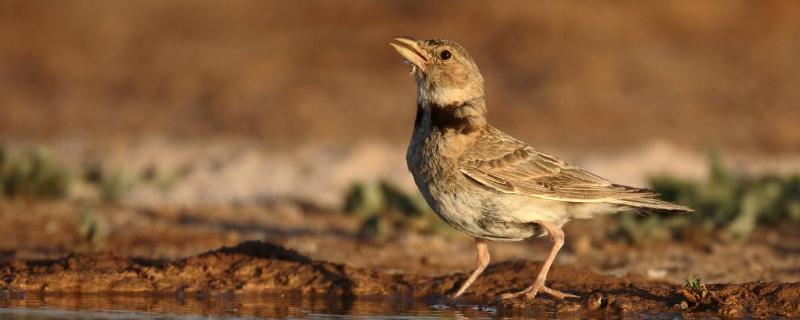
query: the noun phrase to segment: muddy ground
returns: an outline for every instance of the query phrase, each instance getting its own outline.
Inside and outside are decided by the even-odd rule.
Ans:
[[[239,245],[211,251],[196,256],[170,261],[126,258],[107,253],[70,255],[66,258],[28,261],[12,259],[0,266],[4,281],[4,291],[46,294],[123,292],[128,293],[168,293],[181,296],[291,292],[332,296],[394,296],[440,298],[454,291],[467,274],[457,273],[440,276],[413,274],[394,274],[311,259],[291,250],[265,242],[249,241]],[[655,312],[714,314],[726,316],[800,315],[800,284],[767,282],[708,285],[709,297],[699,302],[692,301],[681,287],[636,276],[612,277],[567,267],[556,266],[550,273],[549,282],[552,287],[577,294],[583,298],[558,301],[543,296],[532,301],[523,300],[497,301],[493,298],[502,293],[521,289],[529,279],[533,279],[539,267],[537,261],[517,260],[492,264],[464,298],[483,304],[495,305],[504,310],[531,309],[555,310],[560,313],[587,311],[602,313]]]
[[[474,262],[473,241],[460,234],[426,234],[407,230],[375,239],[358,233],[361,221],[356,217],[297,204],[258,204],[192,208],[142,208],[61,201],[54,202],[15,200],[0,203],[0,270],[5,304],[12,304],[23,292],[27,297],[123,293],[183,297],[240,296],[285,293],[352,299],[422,299],[436,305],[466,277]],[[633,245],[611,235],[614,222],[600,219],[572,223],[566,226],[567,241],[549,277],[551,287],[581,295],[579,300],[556,301],[546,297],[532,301],[495,302],[495,295],[524,287],[534,277],[548,248],[546,240],[536,239],[515,243],[491,243],[493,263],[461,302],[490,305],[510,313],[532,310],[563,313],[592,312],[615,314],[629,312],[661,312],[712,315],[800,315],[800,240],[793,228],[758,229],[750,239],[742,243],[703,238]],[[692,303],[681,291],[688,274],[702,278],[710,293],[701,303]],[[86,211],[92,211],[92,230],[86,230]]]
[[[458,271],[466,271],[474,267],[475,249],[472,238],[447,228],[435,234],[411,230],[397,230],[392,233],[371,237],[361,233],[362,217],[290,203],[222,205],[192,208],[171,207],[143,208],[109,204],[96,204],[71,201],[37,201],[16,200],[0,202],[0,259],[36,260],[61,258],[70,254],[111,251],[120,256],[169,261],[195,255],[224,246],[234,246],[247,240],[258,240],[278,244],[312,258],[363,268],[378,269],[393,273],[420,273],[440,275]],[[767,281],[800,282],[800,236],[793,225],[758,229],[745,241],[725,241],[706,234],[688,235],[683,241],[656,241],[649,243],[630,243],[618,235],[616,222],[612,219],[597,219],[571,222],[565,226],[566,242],[555,263],[614,276],[633,274],[645,275],[651,279],[682,284],[686,276],[693,275],[711,283]],[[517,259],[542,260],[550,249],[545,239],[530,239],[522,242],[492,242],[490,248],[493,262]]]

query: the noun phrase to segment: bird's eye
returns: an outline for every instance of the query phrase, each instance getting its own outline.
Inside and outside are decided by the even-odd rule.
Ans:
[[[452,55],[450,51],[446,50],[442,50],[439,55],[442,60],[446,60],[450,59]]]

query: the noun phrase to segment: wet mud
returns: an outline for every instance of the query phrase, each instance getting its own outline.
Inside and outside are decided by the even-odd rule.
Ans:
[[[695,298],[683,287],[637,276],[613,277],[568,267],[554,266],[548,278],[548,286],[581,296],[581,298],[561,301],[542,295],[533,300],[515,300],[499,301],[495,299],[500,294],[524,288],[534,279],[539,267],[539,262],[524,260],[493,263],[460,301],[449,301],[444,298],[455,290],[468,274],[458,273],[433,277],[420,274],[391,273],[314,260],[280,246],[258,241],[249,241],[233,247],[226,247],[183,259],[167,261],[122,257],[109,253],[73,254],[59,259],[25,260],[8,257],[0,261],[0,274],[3,280],[0,289],[5,300],[24,294],[52,295],[75,294],[164,294],[177,297],[239,296],[280,293],[342,298],[385,297],[415,299],[425,299],[433,304],[475,303],[510,312],[533,310],[562,313],[585,312],[605,314],[646,313],[672,313],[729,316],[753,316],[776,315],[791,317],[800,316],[800,283],[780,283],[708,284],[702,297]]]

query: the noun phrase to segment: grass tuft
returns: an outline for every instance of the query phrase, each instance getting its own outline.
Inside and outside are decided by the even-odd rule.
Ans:
[[[380,181],[376,183],[356,182],[352,184],[345,196],[345,212],[361,217],[362,221],[361,233],[366,236],[374,238],[383,238],[391,236],[396,232],[408,230],[429,233],[446,234],[452,232],[451,228],[438,218],[429,208],[422,196],[418,192],[407,193],[386,181]]]
[[[65,196],[68,192],[70,181],[70,176],[67,170],[54,161],[49,151],[44,148],[37,148],[33,151],[17,156],[10,154],[0,145],[0,195],[7,197],[15,197],[19,196],[55,199]]]
[[[685,285],[679,292],[683,297],[685,299],[686,305],[695,308],[707,308],[713,306],[719,302],[716,296],[703,284],[701,279],[690,275],[685,280]]]
[[[687,181],[668,176],[655,176],[650,180],[651,187],[661,194],[663,199],[692,207],[696,212],[685,214],[655,215],[638,216],[632,215],[620,215],[620,231],[624,237],[635,243],[678,238],[701,237],[717,236],[724,239],[745,240],[757,226],[800,222],[800,175],[785,177],[770,175],[750,177],[739,177],[725,168],[719,156],[713,153],[709,158],[709,177],[707,181]]]
[[[97,190],[100,199],[104,201],[113,203],[117,202],[132,188],[136,181],[136,178],[122,170],[113,171],[107,168],[103,165],[99,163],[89,163],[84,166],[83,175],[85,181],[95,186]]]

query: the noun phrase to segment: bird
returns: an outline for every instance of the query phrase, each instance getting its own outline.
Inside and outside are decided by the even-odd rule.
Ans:
[[[550,288],[545,283],[548,272],[565,240],[562,228],[568,221],[627,211],[691,212],[691,208],[658,199],[658,194],[652,190],[616,184],[586,170],[540,151],[487,123],[487,108],[484,93],[484,80],[475,62],[466,49],[454,41],[439,39],[419,40],[404,36],[394,38],[388,43],[403,59],[416,83],[416,115],[406,158],[408,168],[418,189],[435,214],[450,226],[474,238],[477,250],[477,266],[454,294],[447,296],[452,299],[460,297],[489,265],[490,259],[487,241],[517,241],[536,236],[549,238],[552,246],[532,284],[520,291],[501,294],[498,299],[533,299],[541,292],[560,300],[579,296]]]

